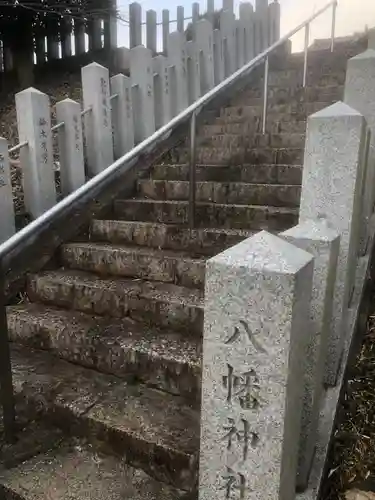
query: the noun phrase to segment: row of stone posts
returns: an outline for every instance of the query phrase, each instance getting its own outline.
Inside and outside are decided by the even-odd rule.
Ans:
[[[222,32],[222,36],[228,40],[228,56],[234,51],[233,44],[237,44],[236,49],[238,59],[233,63],[240,67],[245,60],[249,60],[280,38],[280,6],[277,0],[269,5],[267,0],[256,0],[255,10],[250,2],[241,3],[239,19],[234,19],[234,0],[223,0],[222,8],[218,9],[219,12],[226,11],[227,15],[220,18],[220,25],[218,29]],[[171,16],[170,11],[166,9],[162,11],[161,21],[157,21],[157,13],[154,9],[146,11],[145,24],[143,20],[141,4],[135,2],[129,5],[129,31],[130,49],[142,44],[151,50],[153,54],[157,53],[158,26],[161,26],[162,34],[162,49],[164,54],[168,54],[168,48],[171,22],[176,22],[177,32],[184,33],[187,25],[186,21],[191,25],[193,39],[195,35],[198,21],[204,16],[215,29],[215,12],[213,0],[207,0],[207,11],[201,15],[199,3],[192,3],[192,14],[191,18],[185,18],[185,11],[184,6],[177,6],[176,16]],[[144,40],[142,25],[146,24],[146,36]]]
[[[206,274],[205,319],[203,349],[202,413],[200,463],[200,500],[217,498],[239,498],[250,499],[271,498],[296,499],[296,486],[300,491],[307,488],[317,440],[320,413],[326,425],[333,426],[334,412],[322,414],[327,387],[334,387],[346,366],[341,366],[345,346],[350,344],[353,328],[352,311],[357,311],[358,305],[354,288],[358,284],[359,263],[361,256],[372,251],[368,246],[370,234],[370,217],[374,216],[375,51],[370,49],[348,61],[344,100],[308,117],[299,224],[295,227],[277,236],[263,231],[208,261]],[[316,492],[300,498],[316,498]],[[328,448],[330,434],[324,444]]]
[[[158,129],[253,57],[256,45],[254,36],[253,11],[251,4],[241,4],[240,19],[236,21],[231,3],[227,2],[229,8],[220,13],[220,29],[214,29],[208,19],[196,20],[194,27],[194,39],[187,41],[185,33],[179,31],[169,34],[167,55],[154,55],[151,49],[139,45],[131,49],[124,49],[130,73],[130,77],[119,74],[110,78],[108,69],[94,62],[82,69],[83,112],[77,102],[67,99],[56,105],[57,126],[51,131],[51,110],[48,96],[32,88],[22,91],[16,95],[17,117],[20,143],[27,143],[20,151],[26,210],[34,219],[57,203],[53,160],[52,135],[57,131],[62,194],[67,195],[85,183],[86,174],[90,177],[99,173],[137,144],[154,133]],[[11,221],[0,232],[2,241],[14,233],[13,209],[8,207]],[[3,182],[9,193],[1,199],[9,205],[11,186],[5,176]],[[8,159],[5,154],[3,170],[9,171]],[[84,156],[83,143],[87,148]]]
[[[37,64],[42,64],[46,62],[52,61],[60,58],[60,44],[61,46],[61,58],[63,59],[73,55],[73,44],[74,46],[74,55],[81,55],[87,52],[85,40],[86,33],[88,38],[88,51],[94,51],[102,49],[115,49],[117,46],[117,19],[115,15],[108,15],[105,19],[97,18],[85,22],[84,19],[64,17],[60,21],[56,18],[49,20],[50,25],[54,23],[56,26],[49,27],[53,33],[47,36],[42,32],[34,34],[35,54]],[[1,63],[0,67],[4,71],[10,71],[14,69],[14,62],[11,49],[4,40],[0,45],[0,49]]]

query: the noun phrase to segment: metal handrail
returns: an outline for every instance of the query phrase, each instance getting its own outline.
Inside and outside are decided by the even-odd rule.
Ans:
[[[94,196],[111,182],[116,174],[123,174],[131,168],[139,155],[153,148],[178,126],[191,119],[191,140],[190,211],[190,226],[193,227],[195,196],[195,159],[196,137],[196,118],[204,106],[245,76],[262,62],[266,61],[266,73],[265,84],[268,79],[268,57],[294,35],[307,26],[314,20],[331,7],[333,8],[331,49],[333,51],[335,19],[337,0],[333,0],[267,49],[208,92],[157,131],[74,192],[65,198],[2,244],[0,246],[0,382],[1,396],[4,413],[4,427],[6,439],[10,441],[14,438],[14,423],[15,417],[13,391],[5,309],[4,274],[3,263],[5,258],[12,253],[16,255],[23,250],[26,246],[31,245],[40,234],[60,217],[76,206]],[[263,128],[265,128],[267,102],[264,105]],[[89,108],[81,113],[82,115],[92,110]],[[263,100],[267,100],[267,88]],[[305,65],[308,60],[305,56]]]

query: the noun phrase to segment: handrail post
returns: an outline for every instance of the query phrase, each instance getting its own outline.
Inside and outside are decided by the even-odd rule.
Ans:
[[[197,115],[195,110],[191,115],[190,124],[190,148],[189,183],[189,225],[191,231],[195,228],[195,215],[196,193],[196,115]]]
[[[13,388],[11,363],[6,310],[5,287],[5,279],[3,265],[0,260],[0,385],[1,403],[3,410],[3,419],[5,440],[9,443],[13,443],[15,439],[15,408]]]
[[[338,2],[337,4],[337,0],[333,5],[332,16],[332,20],[331,39],[331,52],[335,51],[334,50],[335,29],[336,25],[336,13]]]
[[[304,62],[303,81],[303,85],[304,89],[306,87],[307,79],[307,70],[308,52],[309,38],[310,26],[308,23],[305,28],[305,38],[304,57]]]
[[[269,58],[268,55],[265,59],[264,78],[264,83],[263,104],[263,115],[262,132],[264,136],[266,132],[267,113],[268,103],[268,90],[269,68]]]

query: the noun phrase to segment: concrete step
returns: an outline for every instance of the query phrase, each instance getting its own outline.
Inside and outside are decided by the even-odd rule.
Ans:
[[[279,116],[281,120],[286,118],[285,115],[309,116],[327,107],[327,102],[289,102],[284,104],[276,104],[268,108],[267,116],[274,117]],[[263,105],[245,105],[241,104],[241,105],[228,106],[220,109],[220,118],[231,118],[235,117],[246,118],[250,118],[257,117],[262,118],[263,114]]]
[[[268,102],[271,108],[276,104],[285,104],[289,103],[293,100],[295,102],[325,102],[327,105],[343,98],[344,92],[344,86],[330,85],[332,86],[311,86],[303,87],[302,85],[294,87],[276,86],[270,87],[268,95]],[[240,96],[236,97],[232,100],[233,104],[237,102],[248,105],[254,105],[263,106],[263,88],[258,87],[245,89]]]
[[[297,165],[276,165],[272,164],[256,165],[243,165],[197,165],[196,170],[196,178],[198,182],[208,181],[217,182],[240,182],[251,183],[278,184],[301,185],[302,179],[302,167]],[[179,165],[156,165],[153,169],[152,178],[156,180],[162,180],[189,181],[189,164],[181,164]]]
[[[104,374],[57,359],[48,353],[20,346],[12,345],[13,382],[16,394],[42,413],[55,424],[67,433],[86,438],[89,442],[121,456],[131,465],[141,469],[156,479],[185,490],[189,490],[195,485],[197,470],[197,454],[199,446],[199,413],[189,405],[184,398],[136,384],[127,383],[116,377]]]
[[[144,279],[169,283],[189,287],[204,287],[205,265],[205,259],[201,257],[195,258],[184,252],[175,252],[171,250],[163,250],[141,247],[114,245],[100,243],[80,242],[63,245],[61,249],[61,258],[63,265],[73,269],[93,272],[106,276],[110,275]]]
[[[93,220],[91,226],[91,239],[95,241],[103,241],[115,244],[134,244],[140,246],[191,252],[204,255],[213,256],[245,239],[249,237],[254,233],[250,231],[246,231],[226,229],[212,229],[208,228],[191,230],[177,225],[156,224],[152,223],[142,222],[110,220]]]
[[[209,203],[197,203],[195,212],[197,227],[206,227],[259,230],[280,231],[291,227],[297,222],[298,210],[290,208],[244,205],[224,205]],[[116,216],[123,220],[142,221],[170,224],[188,224],[188,202],[180,201],[159,201],[139,199],[133,200],[116,200],[115,209]]]
[[[231,148],[221,147],[206,147],[202,146],[197,148],[197,155],[196,160],[198,164],[219,165],[225,164],[227,165],[247,163],[256,164],[288,164],[301,165],[303,160],[303,149],[299,148],[256,148],[250,149],[243,147],[235,147]],[[164,162],[172,164],[179,163],[189,163],[190,153],[188,148],[177,148],[171,151]]]
[[[238,121],[227,121],[223,118],[217,117],[212,124],[203,126],[199,136],[209,136],[216,134],[229,134],[252,135],[263,135],[262,128],[262,121],[260,117],[249,119],[238,118]],[[278,117],[278,120],[267,120],[266,127],[266,134],[276,135],[285,134],[306,134],[306,120],[297,120],[295,117],[288,119]]]
[[[116,278],[100,278],[93,274],[77,271],[59,270],[57,271],[48,271],[29,277],[28,290],[28,297],[35,302],[40,302],[50,305],[97,315],[122,319],[127,316],[150,326],[156,326],[179,332],[183,332],[188,335],[201,335],[203,322],[203,291],[181,287],[171,284],[159,282],[150,282],[139,280],[128,280]]]
[[[259,147],[270,148],[304,148],[305,142],[305,133],[262,134],[244,134],[236,133],[232,134],[228,133],[216,133],[215,125],[208,125],[204,128],[202,136],[199,139],[198,145],[207,146],[233,148],[246,147],[254,148]]]
[[[346,71],[346,67],[340,68],[335,71],[327,68],[323,66],[322,71],[319,71],[314,65],[314,68],[307,71],[307,84],[311,86],[315,85],[320,87],[325,86],[330,86],[334,85],[343,86],[345,83]],[[289,86],[294,87],[303,84],[303,65],[298,68],[286,69],[278,71],[270,71],[269,76],[269,86]],[[259,83],[261,86],[263,78]]]
[[[55,500],[79,500],[83,499],[98,500],[124,500],[125,498],[133,500],[184,500],[187,494],[165,483],[157,481],[140,469],[134,468],[126,464],[122,458],[100,453],[83,443],[71,442],[67,439],[57,447],[37,455],[15,467],[2,472],[0,488],[1,498],[5,500],[40,500],[44,499]]]
[[[99,317],[75,311],[50,307],[40,304],[29,303],[17,306],[8,307],[7,311],[10,340],[19,344],[48,351],[59,358],[108,374],[112,374],[130,381],[135,378],[145,384],[174,394],[181,395],[198,402],[200,398],[200,342],[192,337],[188,338],[182,333],[171,332],[150,327],[129,318],[115,319]]]
[[[216,182],[197,182],[196,187],[196,200],[199,202],[209,202],[221,204],[254,205],[267,205],[275,207],[298,207],[300,202],[301,187],[292,185],[267,184],[232,183]],[[138,180],[138,189],[139,195],[148,199],[159,200],[189,200],[190,181],[174,181],[152,180]]]
[[[235,118],[230,120],[216,117],[212,124],[202,126],[202,135],[209,130],[214,134],[239,134],[243,135],[248,134],[263,134],[262,125],[262,120],[260,117],[252,118],[249,120],[245,118],[238,118],[236,122]],[[292,117],[281,117],[278,115],[271,120],[267,120],[266,125],[266,133],[271,135],[278,134],[306,134],[306,117],[298,119],[296,116]]]

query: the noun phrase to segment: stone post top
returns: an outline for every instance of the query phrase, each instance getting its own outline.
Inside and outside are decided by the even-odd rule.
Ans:
[[[292,237],[300,239],[310,239],[323,242],[329,243],[334,241],[340,237],[340,233],[336,230],[330,227],[329,227],[327,219],[314,220],[310,219],[302,222],[292,228],[283,232],[282,236],[288,237]]]
[[[249,2],[243,2],[245,3],[240,3],[240,7],[239,5],[240,10],[240,14],[242,13],[249,12],[253,13],[254,11],[253,5]]]
[[[262,231],[209,260],[207,265],[221,265],[257,271],[263,271],[293,275],[296,272],[307,265],[313,260],[313,256],[305,251],[298,248],[283,239],[271,234],[266,231]]]
[[[197,21],[196,25],[196,29],[201,28],[199,29],[203,29],[202,30],[206,28],[207,29],[212,29],[212,25],[210,21],[206,19],[201,19]]]
[[[375,49],[371,48],[368,48],[368,49],[361,53],[349,59],[349,63],[352,61],[368,59],[374,59],[375,57]]]
[[[89,64],[83,67],[82,66],[82,71],[87,70],[96,69],[94,68],[106,69],[108,69],[96,62],[93,62]]]
[[[309,116],[309,118],[328,118],[340,116],[356,116],[363,117],[363,115],[356,110],[351,107],[347,104],[341,101],[339,101]]]
[[[137,52],[152,53],[152,51],[143,45],[139,45],[130,49],[131,54],[133,54]]]
[[[16,96],[18,95],[22,95],[28,93],[32,93],[40,95],[47,95],[37,89],[33,87],[29,87],[29,88],[23,90],[17,93],[16,92]]]
[[[68,103],[79,104],[78,102],[70,98],[66,98],[56,103],[56,105],[58,105],[64,103]]]
[[[121,73],[119,73],[111,77],[111,81],[122,80],[126,80],[124,81],[130,80],[130,77],[127,76]]]

